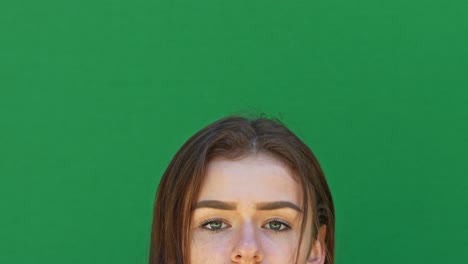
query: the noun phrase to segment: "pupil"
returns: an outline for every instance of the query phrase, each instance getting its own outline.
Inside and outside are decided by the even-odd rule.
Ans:
[[[210,222],[210,227],[213,229],[219,229],[221,226],[221,222],[219,221],[215,221],[211,223]]]
[[[270,224],[270,228],[275,230],[279,230],[281,226],[281,223],[275,222],[271,222]]]

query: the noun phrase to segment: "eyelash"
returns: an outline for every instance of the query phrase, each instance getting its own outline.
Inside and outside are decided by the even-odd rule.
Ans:
[[[221,218],[210,218],[212,219],[207,219],[202,222],[200,226],[206,230],[211,232],[216,233],[222,231],[227,228],[232,226],[226,223],[227,221]],[[221,225],[225,225],[229,227],[226,227],[218,229],[210,229],[206,227],[208,225],[214,222],[221,222]]]
[[[210,218],[212,219],[207,219],[203,221],[200,225],[200,227],[210,232],[216,233],[222,231],[227,228],[231,227],[231,225],[227,224],[227,221],[223,219],[219,218]],[[286,221],[281,219],[275,218],[272,219],[269,219],[268,222],[263,225],[262,224],[262,228],[267,225],[273,222],[274,222],[278,223],[282,225],[282,229],[278,230],[273,229],[269,228],[265,228],[276,233],[284,232],[289,230],[291,229],[291,225]],[[213,229],[207,228],[208,225],[214,222],[221,222],[221,226],[226,224],[226,227],[222,227],[219,229]]]
[[[273,222],[279,223],[280,224],[284,226],[284,228],[279,230],[269,229],[270,230],[277,233],[283,232],[287,231],[291,229],[291,225],[286,221],[281,219],[275,218],[268,220],[268,222],[262,226],[262,227]]]

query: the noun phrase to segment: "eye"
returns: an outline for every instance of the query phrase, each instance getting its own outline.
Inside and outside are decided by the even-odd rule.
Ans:
[[[230,226],[221,220],[209,220],[205,222],[204,222],[201,226],[206,229],[212,231],[219,231],[229,227]]]
[[[267,223],[262,227],[269,229],[270,229],[274,231],[280,232],[289,230],[291,227],[290,225],[283,221],[277,220],[273,220]]]

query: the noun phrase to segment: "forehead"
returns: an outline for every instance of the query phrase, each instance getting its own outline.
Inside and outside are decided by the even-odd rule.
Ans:
[[[240,159],[232,160],[221,158],[216,158],[210,161],[206,169],[206,172],[198,200],[219,200],[250,203],[276,201],[280,200],[285,201],[289,201],[299,205],[302,205],[302,192],[299,183],[296,181],[292,170],[282,162],[270,155],[261,153],[246,156]]]

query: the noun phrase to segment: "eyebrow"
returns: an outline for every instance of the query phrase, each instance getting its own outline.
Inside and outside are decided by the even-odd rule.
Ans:
[[[263,211],[272,210],[276,210],[280,209],[289,208],[301,213],[304,211],[300,207],[293,203],[288,201],[276,201],[272,202],[264,202],[256,204],[256,208]],[[235,210],[237,207],[235,203],[231,202],[227,202],[216,200],[204,200],[196,203],[192,210],[203,208],[209,208],[223,210]]]
[[[260,210],[275,210],[279,209],[288,208],[295,210],[301,213],[304,211],[300,208],[300,207],[293,203],[288,201],[277,201],[273,202],[269,202],[261,203],[257,204],[257,209]]]
[[[227,202],[215,200],[204,200],[204,201],[197,202],[193,208],[193,210],[201,208],[209,208],[223,210],[235,210],[236,208],[236,204],[231,202]]]

